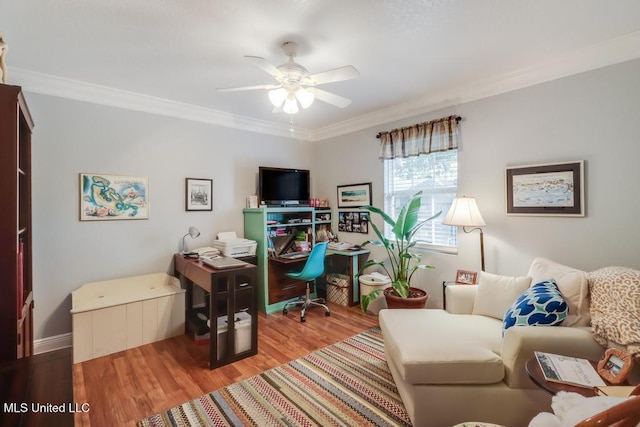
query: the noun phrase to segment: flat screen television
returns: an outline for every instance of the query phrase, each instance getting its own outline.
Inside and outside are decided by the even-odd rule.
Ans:
[[[309,204],[310,196],[310,170],[265,167],[261,166],[259,169],[259,194],[260,203],[270,206],[304,206]]]

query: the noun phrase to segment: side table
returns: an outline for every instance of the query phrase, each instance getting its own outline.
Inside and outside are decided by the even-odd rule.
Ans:
[[[587,397],[591,397],[598,396],[596,389],[592,388],[581,387],[560,383],[547,381],[544,376],[541,367],[534,356],[525,363],[525,370],[533,382],[541,388],[554,395],[560,391],[571,392],[577,393]],[[636,368],[627,380],[627,385],[640,384],[640,373]],[[597,368],[598,361],[590,361],[595,370]],[[610,385],[605,379],[605,384]]]

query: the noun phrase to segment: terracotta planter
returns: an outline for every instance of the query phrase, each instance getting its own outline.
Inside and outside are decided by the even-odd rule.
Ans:
[[[426,292],[418,288],[410,287],[410,294],[409,298],[403,298],[396,296],[392,287],[388,287],[383,292],[387,303],[387,307],[391,309],[396,308],[421,309],[425,307],[428,296]]]

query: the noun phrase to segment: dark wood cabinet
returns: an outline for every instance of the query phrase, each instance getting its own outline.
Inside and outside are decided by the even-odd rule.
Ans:
[[[31,137],[33,122],[20,87],[0,84],[0,197],[3,207],[0,211],[0,290],[3,294],[0,303],[0,360],[12,360],[33,355],[33,315],[32,265],[31,182]]]

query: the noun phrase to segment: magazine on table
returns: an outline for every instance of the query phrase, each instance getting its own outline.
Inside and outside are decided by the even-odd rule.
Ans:
[[[541,352],[535,352],[536,358],[547,381],[562,383],[588,388],[598,387],[606,385],[595,369],[588,360],[584,359]]]

